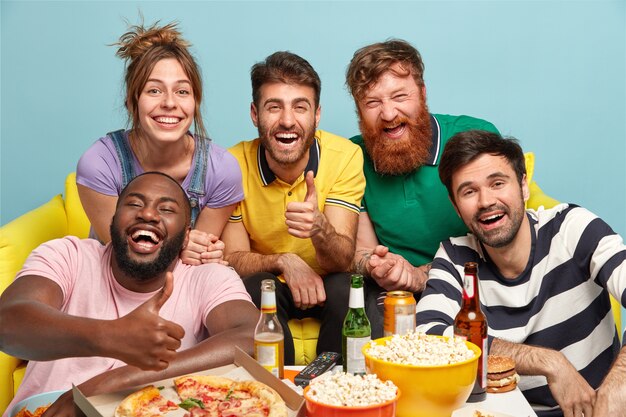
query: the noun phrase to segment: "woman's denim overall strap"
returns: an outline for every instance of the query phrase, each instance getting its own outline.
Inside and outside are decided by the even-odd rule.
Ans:
[[[192,210],[191,223],[192,229],[194,226],[198,216],[201,210],[200,205],[200,200],[205,194],[205,183],[207,168],[208,155],[210,143],[209,139],[198,136],[196,136],[196,150],[194,154],[193,171],[189,186],[188,185],[187,193],[189,197]]]
[[[122,174],[122,189],[124,189],[129,182],[136,176],[133,165],[133,155],[129,143],[125,140],[124,129],[121,129],[116,131],[107,133],[107,136],[111,137],[116,149],[121,166]]]
[[[205,194],[205,183],[207,168],[207,164],[210,141],[209,139],[198,137],[196,143],[196,150],[194,153],[193,170],[191,179],[187,191],[192,210],[191,217],[191,225],[193,228],[201,210],[200,205],[200,200]],[[125,140],[124,129],[106,134],[111,137],[116,149],[121,164],[122,172],[122,190],[136,175],[133,166],[133,154],[128,142]]]

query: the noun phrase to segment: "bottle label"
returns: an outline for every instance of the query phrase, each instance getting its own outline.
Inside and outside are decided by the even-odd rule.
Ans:
[[[350,289],[349,300],[349,308],[364,308],[364,292],[362,287],[360,288],[352,288]]]
[[[486,389],[487,385],[488,359],[488,338],[484,338],[482,341],[482,346],[478,346],[482,349],[481,359],[481,363],[479,367],[480,383],[481,387]]]
[[[464,298],[473,298],[475,293],[474,284],[474,277],[471,275],[464,275]]]
[[[365,362],[365,358],[362,352],[362,347],[367,343],[371,341],[371,336],[356,338],[346,337],[346,354],[347,358],[345,358],[347,364],[346,369],[348,373],[357,374],[366,374]]]
[[[269,291],[262,291],[261,298],[261,313],[276,313],[276,299],[275,292]]]
[[[279,372],[279,343],[264,343],[262,344],[256,344],[255,349],[256,350],[255,355],[257,359],[257,362],[277,377]]]

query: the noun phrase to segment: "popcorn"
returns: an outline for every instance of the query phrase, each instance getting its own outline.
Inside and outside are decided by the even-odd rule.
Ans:
[[[396,397],[398,388],[390,381],[382,382],[375,374],[359,375],[354,375],[347,373],[337,372],[335,373],[326,373],[312,380],[309,385],[308,396],[313,400],[324,404],[338,406],[367,406],[381,403],[392,400]]]
[[[372,344],[368,352],[370,356],[377,359],[399,364],[422,366],[448,365],[474,358],[474,352],[467,347],[462,339],[456,337],[452,338],[443,338],[422,333],[416,332],[411,332],[404,335],[395,335],[383,344]]]

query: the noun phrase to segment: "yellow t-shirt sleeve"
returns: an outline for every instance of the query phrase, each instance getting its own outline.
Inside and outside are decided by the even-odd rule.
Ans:
[[[337,206],[345,208],[358,214],[360,211],[361,203],[364,193],[366,181],[363,172],[363,156],[360,147],[354,145],[353,152],[347,154],[343,164],[339,167],[342,171],[327,196],[325,203],[327,205]]]

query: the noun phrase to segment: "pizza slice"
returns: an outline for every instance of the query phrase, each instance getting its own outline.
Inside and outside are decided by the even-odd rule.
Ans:
[[[227,378],[205,375],[192,375],[178,378],[174,380],[174,385],[182,401],[189,400],[198,400],[202,402],[202,406],[189,408],[190,417],[203,416],[238,417],[242,416],[255,417],[287,417],[286,405],[278,393],[266,385],[256,381],[247,381],[237,382]]]
[[[222,377],[209,375],[189,375],[174,379],[174,386],[182,402],[191,399],[201,401],[205,406],[209,406],[211,403],[222,400],[227,396],[233,385],[234,381],[230,379]]]
[[[234,384],[230,407],[226,410],[235,414],[226,414],[222,412],[223,417],[233,416],[264,417],[287,417],[287,408],[284,401],[277,392],[268,386],[258,381],[241,381]]]
[[[115,417],[161,417],[169,411],[177,410],[179,406],[162,396],[159,389],[152,385],[150,385],[127,396],[117,407],[114,414]]]

